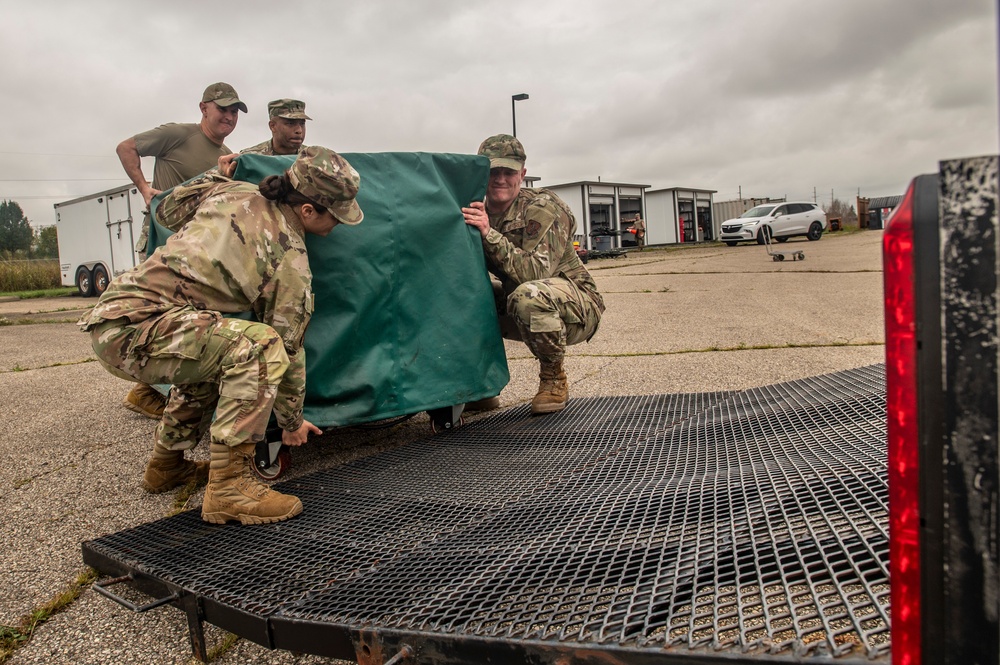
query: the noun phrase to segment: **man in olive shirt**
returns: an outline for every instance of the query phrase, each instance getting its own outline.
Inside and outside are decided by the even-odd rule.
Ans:
[[[237,126],[239,111],[246,113],[248,109],[232,86],[222,81],[208,86],[199,105],[202,116],[199,123],[169,123],[136,135],[121,142],[116,150],[125,171],[144,199],[147,209],[153,197],[160,192],[175,186],[215,166],[219,157],[232,152],[223,142]],[[138,383],[125,398],[124,405],[131,410],[154,419],[161,418],[165,401],[162,395],[150,386]],[[148,213],[144,219],[135,250],[143,261],[146,256],[149,221]],[[155,156],[152,184],[148,183],[141,167],[142,156]]]

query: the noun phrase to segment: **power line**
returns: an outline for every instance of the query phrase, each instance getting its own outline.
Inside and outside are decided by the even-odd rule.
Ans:
[[[112,178],[64,178],[42,179],[6,179],[0,178],[0,182],[75,182],[100,181],[123,180],[125,177],[116,177]]]
[[[98,155],[88,154],[60,153],[41,153],[27,152],[5,151],[0,151],[0,155],[36,156],[48,156],[71,157],[85,157],[92,158],[96,157],[105,158],[116,158],[115,153],[107,154],[107,153]]]

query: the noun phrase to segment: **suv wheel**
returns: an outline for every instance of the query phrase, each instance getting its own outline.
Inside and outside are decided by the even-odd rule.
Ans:
[[[737,242],[735,241],[726,241],[725,244],[730,247],[735,247],[737,244]]]
[[[781,237],[774,237],[774,241],[775,240],[780,243],[784,243],[788,241],[789,238],[787,236],[783,236]]]
[[[808,232],[807,237],[809,241],[815,241],[820,239],[822,235],[823,229],[822,225],[818,222],[813,222],[810,227]]]
[[[758,245],[765,245],[765,233],[769,241],[773,236],[770,227],[766,226],[760,229],[757,234],[756,241]]]

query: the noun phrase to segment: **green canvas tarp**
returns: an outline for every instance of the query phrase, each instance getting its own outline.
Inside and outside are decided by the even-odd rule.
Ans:
[[[362,176],[358,201],[366,217],[358,227],[338,226],[325,238],[306,235],[316,306],[305,340],[307,359],[306,419],[324,427],[364,423],[459,404],[498,394],[510,379],[479,234],[464,223],[460,207],[484,197],[490,162],[482,156],[426,153],[355,153],[343,155]],[[266,176],[283,172],[295,158],[243,155],[234,178],[256,183]],[[162,244],[170,232],[153,222],[151,246]]]

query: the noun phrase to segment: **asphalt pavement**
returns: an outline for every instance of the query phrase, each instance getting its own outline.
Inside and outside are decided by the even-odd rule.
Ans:
[[[591,342],[570,348],[566,365],[571,397],[700,392],[749,388],[884,362],[881,231],[827,233],[818,243],[795,238],[776,250],[805,252],[805,260],[773,262],[763,247],[707,245],[651,249],[588,263],[608,306],[599,331]],[[95,299],[67,298],[0,302],[0,401],[9,423],[0,444],[0,483],[5,501],[0,529],[4,552],[0,589],[0,633],[55,598],[83,572],[80,542],[164,517],[179,508],[200,506],[201,491],[183,502],[175,492],[149,496],[138,486],[151,448],[155,423],[120,406],[129,384],[108,374],[94,359],[88,340],[72,323]],[[12,664],[190,663],[185,614],[169,606],[137,615],[109,601],[86,586],[80,596],[42,624],[5,662]],[[295,452],[292,477],[390,449],[429,435],[427,415],[420,415],[395,428],[375,431],[331,430]],[[537,365],[523,344],[507,342],[511,382],[500,396],[504,408],[530,401],[537,386]],[[215,663],[333,663],[338,661],[287,652],[275,652],[239,639],[216,658]],[[222,644],[226,634],[208,626],[209,648]],[[204,445],[195,456],[208,459]]]

